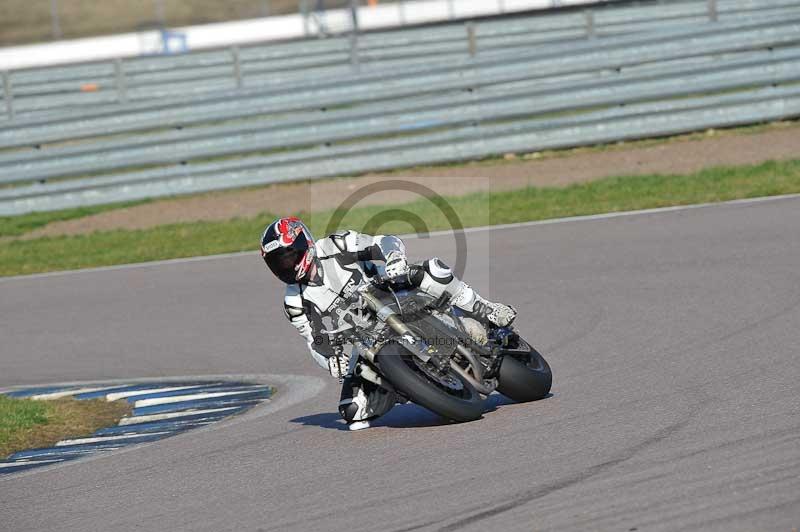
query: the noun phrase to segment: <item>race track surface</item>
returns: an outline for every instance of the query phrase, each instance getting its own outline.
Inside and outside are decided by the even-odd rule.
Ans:
[[[533,404],[515,404],[495,395],[483,420],[450,426],[413,404],[396,407],[375,429],[347,433],[334,410],[339,391],[333,379],[283,379],[272,406],[256,415],[121,452],[0,479],[0,530],[252,530],[445,530],[772,530],[789,532],[800,523],[800,198],[762,203],[726,205],[684,211],[470,233],[467,276],[483,293],[514,304],[521,312],[520,329],[546,355],[554,370],[553,396]],[[0,386],[66,381],[215,374],[270,374],[324,377],[281,312],[281,288],[269,277],[257,254],[245,256],[127,269],[0,281]],[[408,241],[411,254],[455,260],[450,236]]]

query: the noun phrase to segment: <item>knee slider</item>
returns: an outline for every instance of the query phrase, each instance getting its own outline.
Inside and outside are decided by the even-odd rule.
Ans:
[[[428,274],[436,281],[442,284],[449,284],[454,278],[453,274],[450,268],[438,258],[435,257],[424,263],[423,267]]]
[[[340,414],[344,420],[348,423],[350,423],[354,421],[358,413],[359,407],[354,401],[350,403],[345,405],[339,405],[339,410]]]

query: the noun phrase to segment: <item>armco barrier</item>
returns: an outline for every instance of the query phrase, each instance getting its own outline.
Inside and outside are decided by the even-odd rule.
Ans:
[[[395,113],[388,109],[378,115],[374,111],[362,116],[350,111],[338,112],[337,120],[299,125],[290,122],[283,128],[265,121],[259,129],[242,130],[240,126],[220,126],[220,131],[214,132],[204,129],[199,137],[182,139],[179,134],[161,134],[158,142],[142,146],[130,146],[118,141],[55,149],[45,157],[29,156],[27,160],[5,165],[0,158],[0,167],[5,175],[0,177],[0,183],[31,181],[117,170],[136,166],[174,164],[189,160],[244,154],[259,151],[299,148],[324,143],[348,141],[377,136],[394,135],[453,127],[478,121],[497,121],[611,105],[680,97],[690,92],[696,94],[768,86],[781,83],[800,82],[800,47],[777,52],[767,52],[746,61],[736,61],[732,64],[669,69],[656,75],[622,75],[609,79],[573,81],[545,89],[529,88],[520,94],[511,93],[485,100],[470,94],[452,97],[450,102],[428,110],[410,109]],[[93,148],[91,152],[75,153],[80,148]]]
[[[793,18],[713,24],[711,28],[702,28],[609,38],[601,42],[539,47],[507,55],[452,62],[446,65],[379,72],[339,78],[308,79],[304,82],[262,86],[213,95],[185,96],[181,98],[163,98],[156,102],[139,102],[114,111],[105,109],[61,119],[54,117],[43,123],[36,121],[17,121],[0,131],[0,148],[26,146],[107,135],[249,118],[259,115],[296,113],[300,111],[358,105],[370,102],[388,101],[450,91],[471,90],[481,87],[537,79],[544,83],[557,77],[589,73],[616,72],[641,65],[770,49],[800,44],[800,12]]]
[[[571,125],[538,131],[517,132],[515,127],[473,127],[479,132],[470,138],[458,139],[446,134],[444,143],[432,143],[433,139],[415,139],[416,143],[407,142],[405,147],[392,146],[389,151],[379,151],[380,146],[370,146],[377,150],[332,158],[320,153],[318,159],[301,164],[258,168],[227,173],[193,174],[190,169],[182,176],[137,182],[120,178],[121,183],[95,187],[87,183],[86,188],[62,192],[46,191],[40,194],[0,201],[0,215],[8,215],[35,210],[53,210],[89,204],[96,204],[272,183],[311,177],[323,177],[416,165],[448,162],[508,152],[529,150],[534,145],[540,150],[674,134],[714,126],[724,127],[800,116],[800,94],[795,92],[784,97],[755,98],[749,103],[737,101],[733,104],[694,108],[687,110],[630,116],[617,120],[609,118],[583,125]]]
[[[351,72],[350,45],[345,37],[323,40],[189,54],[179,56],[125,60],[116,70],[114,62],[15,72],[10,75],[16,117],[46,113],[77,106],[118,105],[125,100],[132,101],[230,90],[243,86],[308,79],[308,69],[314,69],[315,76],[342,76]],[[597,37],[616,34],[655,31],[665,24],[687,26],[708,21],[708,9],[705,2],[696,2],[596,9],[590,17],[587,13],[571,13],[496,21],[483,21],[476,25],[476,48],[480,54],[508,51],[546,43],[584,39],[590,31]],[[404,68],[413,65],[464,58],[468,53],[467,33],[463,27],[443,27],[363,36],[359,46],[359,64],[362,69]],[[718,21],[744,18],[790,16],[800,10],[800,0],[718,0]]]
[[[448,62],[415,63],[402,69],[368,70],[321,79],[310,73],[305,81],[276,82],[210,95],[162,96],[157,104],[148,98],[110,109],[101,108],[82,117],[21,117],[0,133],[0,183],[20,185],[0,189],[0,215],[238,187],[297,179],[339,175],[497,155],[645,137],[800,116],[800,15],[800,11],[776,18],[745,16],[723,22],[665,25],[654,31],[496,51]],[[68,140],[67,146],[47,145]]]

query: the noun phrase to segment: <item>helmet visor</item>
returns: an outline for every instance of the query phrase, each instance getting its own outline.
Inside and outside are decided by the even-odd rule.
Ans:
[[[289,284],[297,283],[298,266],[301,264],[309,246],[305,236],[301,233],[289,247],[280,247],[268,253],[264,257],[264,261],[272,272],[277,277],[283,282]]]

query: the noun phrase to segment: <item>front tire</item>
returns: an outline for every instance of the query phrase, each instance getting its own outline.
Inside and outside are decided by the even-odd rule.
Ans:
[[[393,385],[413,402],[422,406],[447,419],[459,422],[466,422],[476,420],[482,416],[484,408],[482,399],[473,386],[451,370],[449,376],[460,381],[461,387],[457,394],[454,389],[449,392],[425,374],[418,366],[412,355],[401,346],[393,342],[385,346],[378,355],[377,362],[382,372]]]
[[[521,341],[522,346],[527,347],[528,352],[524,354],[507,354],[502,360],[498,376],[498,384],[497,391],[518,402],[527,402],[542,399],[549,394],[552,383],[552,373],[548,363],[540,353],[523,341]]]

